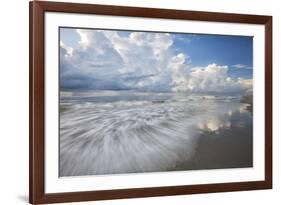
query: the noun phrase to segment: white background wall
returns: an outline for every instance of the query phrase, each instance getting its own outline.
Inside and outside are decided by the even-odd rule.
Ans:
[[[0,110],[0,162],[1,166],[0,171],[0,204],[26,204],[28,193],[28,0],[7,0],[1,2],[0,6],[1,10],[0,15],[1,30],[0,31],[0,86],[1,91]],[[181,196],[134,199],[95,202],[77,203],[72,203],[75,204],[117,205],[138,204],[200,204],[233,205],[250,203],[255,205],[264,204],[281,204],[281,165],[280,161],[281,151],[280,147],[281,143],[280,132],[278,128],[279,122],[280,106],[275,106],[281,104],[280,92],[281,86],[281,81],[278,79],[281,75],[281,7],[278,0],[232,0],[234,1],[224,0],[116,0],[73,0],[79,2],[119,5],[150,7],[195,10],[257,14],[273,15],[274,26],[273,24],[274,35],[273,41],[274,93],[274,148],[274,190],[250,191],[226,193],[204,194]]]

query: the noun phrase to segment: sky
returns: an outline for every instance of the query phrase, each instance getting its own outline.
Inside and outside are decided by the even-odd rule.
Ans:
[[[63,89],[82,89],[105,90],[127,90],[163,92],[222,93],[245,93],[252,92],[253,51],[253,42],[252,37],[246,36],[237,36],[194,34],[126,31],[86,29],[64,28],[60,28],[60,87]]]

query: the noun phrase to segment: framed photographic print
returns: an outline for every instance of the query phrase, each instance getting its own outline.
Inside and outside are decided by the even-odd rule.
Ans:
[[[261,189],[270,189],[272,184],[272,16],[266,16],[160,9],[96,5],[55,2],[33,1],[30,5],[30,202],[35,204],[174,195]]]

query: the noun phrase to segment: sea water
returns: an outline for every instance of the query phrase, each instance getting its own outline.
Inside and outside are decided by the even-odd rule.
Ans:
[[[249,105],[240,103],[241,95],[213,95],[178,93],[162,93],[127,91],[60,91],[60,148],[59,153],[60,165],[59,176],[75,176],[130,173],[191,170],[198,169],[247,167],[252,165],[252,113],[246,109]]]

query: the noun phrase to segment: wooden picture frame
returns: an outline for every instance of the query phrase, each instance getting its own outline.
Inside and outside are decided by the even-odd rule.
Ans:
[[[237,14],[206,12],[175,10],[146,8],[126,7],[71,3],[36,1],[32,1],[29,6],[30,12],[30,33],[29,37],[30,55],[29,88],[30,96],[29,113],[30,117],[29,121],[30,125],[29,152],[29,197],[30,203],[36,204],[98,200],[161,196],[189,194],[236,191],[263,189],[272,189],[272,17],[268,16]],[[63,193],[45,193],[45,111],[45,61],[44,54],[45,50],[44,27],[44,16],[46,12],[60,12],[80,14],[92,14],[118,16],[165,19],[188,20],[214,22],[239,23],[265,25],[265,51],[264,49],[265,60],[265,134],[264,132],[265,142],[264,146],[265,152],[265,179],[261,181],[249,181],[225,183],[200,184],[192,185],[167,186],[143,188],[122,189],[108,190],[87,191]]]

